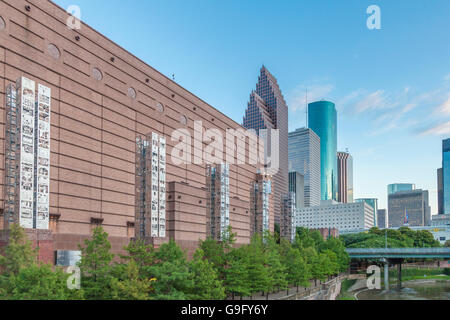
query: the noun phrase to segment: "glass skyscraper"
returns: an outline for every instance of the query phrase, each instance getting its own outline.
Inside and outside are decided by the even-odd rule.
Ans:
[[[438,214],[444,214],[443,203],[443,177],[442,168],[438,168],[440,169],[437,169],[437,183],[438,189],[437,187],[438,193]]]
[[[320,171],[320,139],[310,128],[301,128],[289,133],[288,144],[289,171],[294,171],[299,173],[304,176],[304,203],[305,207],[316,206],[320,206],[321,195],[320,191],[321,186]]]
[[[445,139],[442,143],[442,173],[443,195],[443,206],[444,214],[450,214],[450,139]]]
[[[320,138],[321,180],[321,200],[338,200],[337,175],[337,113],[334,103],[327,101],[319,101],[308,104],[308,120],[309,128],[313,130]]]

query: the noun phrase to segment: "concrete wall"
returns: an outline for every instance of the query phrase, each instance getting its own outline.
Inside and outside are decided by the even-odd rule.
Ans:
[[[302,290],[298,293],[295,293],[281,298],[278,300],[335,300],[340,293],[342,281],[345,280],[346,276],[339,276],[323,283],[322,283],[316,287],[311,287],[306,290]]]

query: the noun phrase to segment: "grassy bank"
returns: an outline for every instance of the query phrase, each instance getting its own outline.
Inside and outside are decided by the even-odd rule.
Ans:
[[[450,275],[448,275],[448,271],[444,269],[402,269],[402,281],[427,279],[450,280]],[[389,283],[397,283],[398,271],[396,270],[389,270]],[[383,280],[384,282],[384,276],[382,276]]]
[[[341,292],[337,298],[337,300],[356,300],[353,295],[352,293],[348,292],[348,289],[353,286],[356,282],[358,280],[352,279],[353,280],[346,279],[342,282],[341,287]]]

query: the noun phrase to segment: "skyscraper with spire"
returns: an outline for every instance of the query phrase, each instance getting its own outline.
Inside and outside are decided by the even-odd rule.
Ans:
[[[261,129],[279,129],[279,144],[272,146],[268,143],[265,148],[268,155],[273,155],[275,150],[271,150],[271,146],[277,148],[279,156],[279,166],[278,171],[273,177],[274,209],[275,223],[280,224],[280,217],[282,210],[282,196],[288,194],[289,190],[288,153],[288,108],[277,82],[276,78],[269,72],[267,68],[263,65],[260,71],[256,88],[250,95],[250,99],[243,120],[243,126],[248,129],[254,129],[259,135]]]

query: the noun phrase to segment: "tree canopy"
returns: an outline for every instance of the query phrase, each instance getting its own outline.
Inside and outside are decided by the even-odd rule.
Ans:
[[[254,235],[248,244],[236,245],[236,234],[229,228],[222,236],[222,241],[217,241],[210,238],[199,242],[199,246],[191,258],[172,240],[156,248],[141,240],[131,241],[125,248],[126,254],[115,257],[112,253],[108,235],[101,226],[94,229],[91,237],[80,243],[81,259],[78,265],[81,278],[79,291],[68,289],[68,274],[60,267],[41,264],[37,260],[36,250],[28,239],[23,229],[14,224],[11,230],[9,243],[0,257],[0,299],[50,299],[57,300],[78,299],[101,300],[146,300],[150,299],[179,300],[189,299],[202,300],[221,300],[229,296],[248,296],[256,293],[265,294],[292,286],[309,286],[312,279],[324,279],[347,269],[349,260],[343,242],[339,239],[331,238],[324,240],[318,232],[299,227],[293,243],[268,232]],[[427,235],[420,235],[415,238],[416,243],[429,242]]]
[[[374,227],[367,232],[343,235],[339,238],[343,241],[345,247],[350,248],[384,248],[386,245],[386,233],[387,235],[387,248],[409,248],[418,247],[422,248],[429,247],[440,247],[439,241],[435,240],[432,234],[426,230],[413,230],[407,227],[402,227],[396,230],[391,229],[381,230],[376,227]]]

